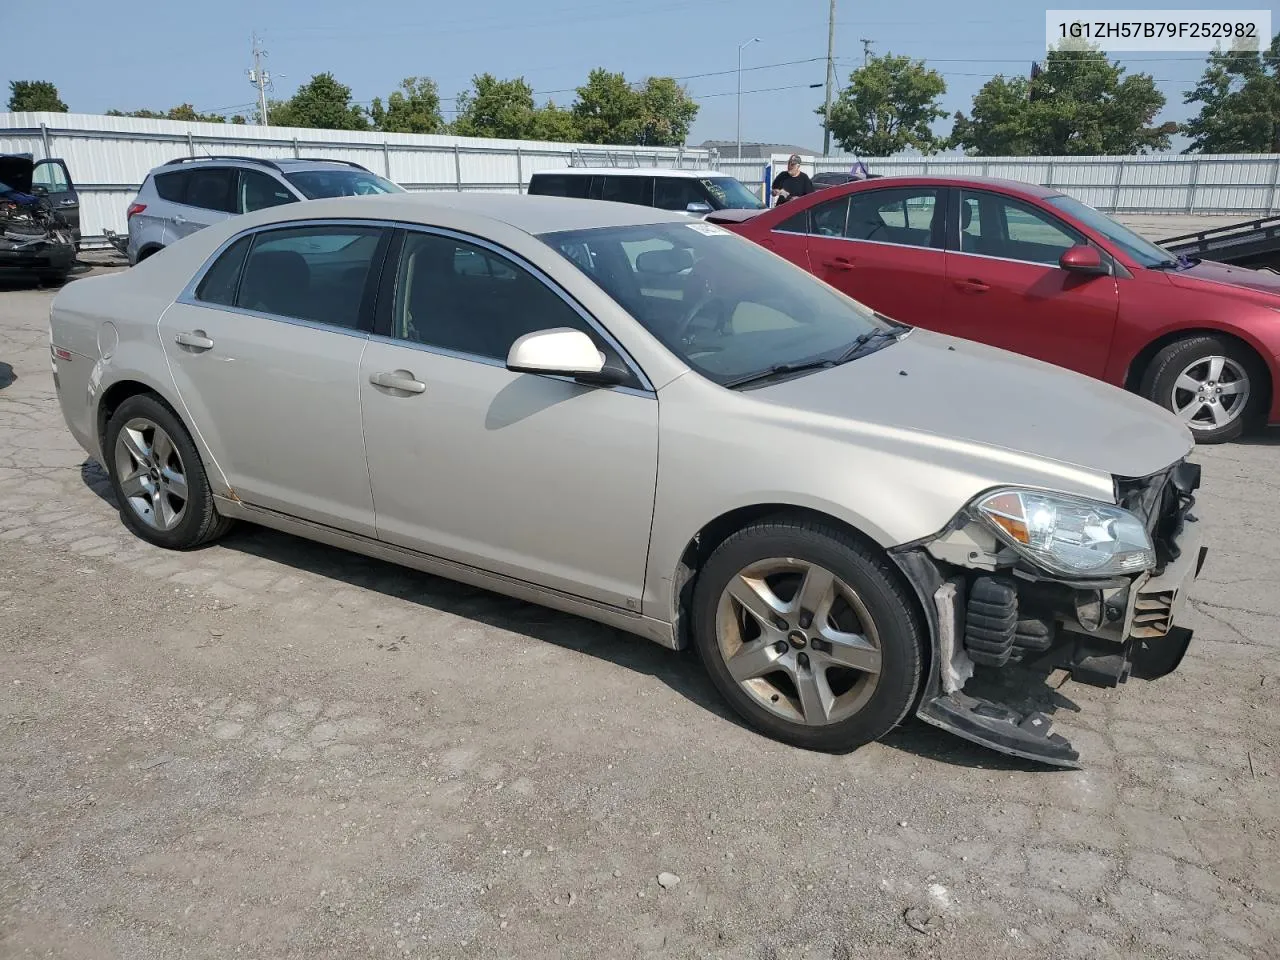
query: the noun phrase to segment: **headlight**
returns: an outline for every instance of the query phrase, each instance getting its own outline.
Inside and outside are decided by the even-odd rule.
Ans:
[[[999,536],[1036,565],[1052,573],[1068,576],[1107,576],[1137,572],[1155,566],[1155,555],[1151,540],[1143,524],[1135,515],[1119,507],[1091,500],[1031,490],[1005,489],[986,496],[976,503],[976,514],[991,525]]]

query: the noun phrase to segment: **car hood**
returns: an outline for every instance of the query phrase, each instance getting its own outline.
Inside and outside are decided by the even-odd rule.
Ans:
[[[29,155],[0,155],[0,181],[12,190],[25,194],[31,194],[34,166],[33,158]]]
[[[1211,261],[1202,260],[1183,270],[1168,274],[1175,285],[1185,285],[1185,279],[1215,282],[1262,291],[1280,296],[1280,273],[1267,270],[1258,270]]]
[[[1122,477],[1143,477],[1161,470],[1187,455],[1195,444],[1188,428],[1176,417],[1144,399],[1083,375],[998,349],[916,328],[897,343],[842,365],[749,392],[758,399],[810,413],[859,421],[882,428],[932,435],[973,446],[975,455],[983,448],[1011,452]]]

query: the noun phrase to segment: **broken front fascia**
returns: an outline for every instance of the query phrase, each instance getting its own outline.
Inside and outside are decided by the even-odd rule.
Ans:
[[[1154,568],[1097,579],[1065,577],[1040,569],[1000,538],[970,505],[936,536],[895,549],[891,555],[913,585],[929,620],[933,639],[932,664],[917,714],[927,722],[1000,752],[1065,767],[1079,767],[1079,755],[1065,738],[1053,732],[1049,716],[972,696],[963,690],[976,671],[997,671],[1012,663],[1035,670],[1065,669],[1079,682],[1108,687],[1126,682],[1131,675],[1151,681],[1177,669],[1192,633],[1174,624],[1189,586],[1199,572],[1205,553],[1195,518],[1189,513],[1200,474],[1189,465],[1179,464],[1145,482],[1161,495],[1148,498],[1152,513],[1140,518],[1149,531],[1159,534]]]

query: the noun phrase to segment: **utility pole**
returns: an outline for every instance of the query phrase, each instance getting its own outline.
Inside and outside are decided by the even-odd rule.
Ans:
[[[870,53],[870,49],[874,41],[866,38],[860,38],[860,42],[863,44],[864,50],[864,67],[868,65]]]
[[[836,0],[830,0],[829,13],[828,48],[824,116],[824,139],[823,156],[829,156],[830,144],[831,103],[834,74],[834,47],[836,12]]]
[[[258,90],[259,121],[260,125],[266,126],[268,122],[268,117],[266,91],[270,81],[270,76],[262,62],[268,53],[262,49],[261,41],[254,32],[252,39],[252,55],[253,65],[247,72],[250,83]]]
[[[742,155],[741,118],[741,99],[742,53],[744,48],[749,45],[761,42],[761,38],[755,37],[738,45],[737,92],[737,159],[741,161]]]

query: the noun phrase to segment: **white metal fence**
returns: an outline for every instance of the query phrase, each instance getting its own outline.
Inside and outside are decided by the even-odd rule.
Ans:
[[[535,170],[577,165],[711,167],[734,176],[766,198],[768,177],[783,167],[786,157],[739,161],[696,149],[608,147],[574,144],[216,124],[58,113],[0,113],[0,152],[65,158],[82,196],[82,232],[92,245],[106,227],[123,231],[126,207],[149,170],[178,156],[230,154],[277,158],[317,155],[354,161],[413,190],[522,191]],[[886,175],[928,174],[1003,177],[1058,188],[1102,210],[1115,213],[1230,214],[1261,216],[1280,210],[1280,155],[1161,155],[1126,157],[1026,157],[974,158],[958,156],[863,158],[871,172]],[[808,172],[849,170],[853,157],[805,157]]]
[[[532,171],[576,165],[706,167],[711,159],[707,150],[617,147],[405,134],[394,134],[186,122],[62,113],[0,113],[0,153],[31,153],[35,158],[60,157],[66,161],[81,195],[82,232],[89,245],[103,236],[103,229],[125,230],[125,211],[149,170],[177,157],[228,154],[273,158],[316,156],[354,161],[414,191],[465,190],[516,192],[523,190]]]
[[[918,175],[980,176],[1019,180],[1058,189],[1105,212],[1128,214],[1235,214],[1260,217],[1280,210],[1280,154],[1200,155],[1161,155],[1110,157],[999,157],[979,158],[960,156],[861,158],[871,172],[887,176]],[[765,177],[784,168],[787,157],[777,155],[772,161],[719,159],[718,169],[763,192]],[[807,172],[846,172],[856,159],[847,157],[804,157]]]

